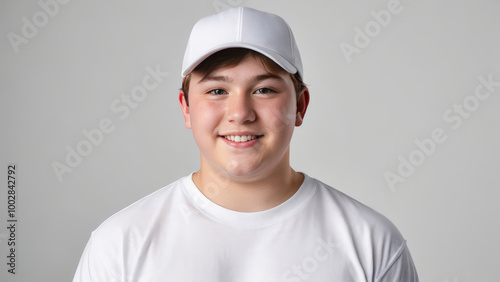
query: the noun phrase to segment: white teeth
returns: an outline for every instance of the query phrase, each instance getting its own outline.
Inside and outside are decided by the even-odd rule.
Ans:
[[[231,136],[227,135],[229,136],[225,136],[226,139],[231,141],[238,142],[244,142],[252,140],[257,138],[257,136],[253,135],[236,136],[230,135]]]

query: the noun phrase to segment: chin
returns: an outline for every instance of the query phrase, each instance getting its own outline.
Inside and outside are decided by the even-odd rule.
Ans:
[[[226,171],[231,177],[235,177],[240,178],[255,174],[255,172],[254,171],[250,169],[239,168],[235,169],[234,168],[230,169],[226,169]]]
[[[255,167],[247,164],[242,164],[235,161],[231,161],[226,168],[226,172],[232,177],[239,178],[251,177],[257,174],[258,174],[259,169]]]

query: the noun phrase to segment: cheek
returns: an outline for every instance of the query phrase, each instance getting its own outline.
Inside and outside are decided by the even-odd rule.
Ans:
[[[199,132],[203,132],[208,131],[212,132],[216,128],[220,121],[221,117],[223,114],[219,106],[212,103],[206,103],[200,102],[195,104],[197,105],[192,108],[190,114],[192,127],[194,131]]]
[[[272,126],[275,131],[282,131],[287,130],[295,126],[295,117],[296,119],[295,107],[292,105],[286,105],[280,104],[276,106],[269,109],[268,108],[266,120],[273,122],[269,125]]]

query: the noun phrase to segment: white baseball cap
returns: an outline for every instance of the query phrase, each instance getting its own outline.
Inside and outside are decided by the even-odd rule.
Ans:
[[[201,19],[194,25],[190,35],[184,57],[181,76],[184,77],[194,70],[199,64],[211,55],[224,49],[237,47],[251,49],[264,55],[272,60],[288,72],[293,74],[297,72],[303,77],[302,61],[292,31],[286,22],[280,17],[274,14],[264,12],[246,7],[235,7],[222,12],[218,14],[209,16]]]

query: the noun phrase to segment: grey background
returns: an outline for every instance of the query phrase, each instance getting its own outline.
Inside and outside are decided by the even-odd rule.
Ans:
[[[292,166],[329,184],[381,212],[393,221],[407,239],[422,281],[496,281],[500,259],[499,155],[500,87],[493,87],[494,92],[476,106],[456,129],[442,117],[455,104],[472,103],[479,75],[500,82],[499,1],[425,1],[421,0],[333,1],[192,0],[188,1],[73,1],[63,4],[56,1],[58,9],[38,31],[15,49],[9,39],[9,32],[22,36],[23,16],[32,23],[34,14],[43,22],[42,8],[37,1],[1,1],[0,6],[0,63],[0,144],[2,175],[0,194],[0,281],[70,281],[91,231],[108,217],[127,205],[198,168],[199,153],[189,130],[185,128],[177,100],[182,59],[190,28],[201,17],[240,4],[279,14],[292,26],[301,52],[312,100],[303,125],[296,130],[291,146]],[[7,274],[7,249],[7,167],[9,163],[17,163],[17,275]],[[66,163],[67,146],[74,149],[86,138],[82,131],[97,128],[104,118],[110,119],[114,127],[71,172],[64,173],[60,182],[52,166],[53,162]],[[397,174],[400,155],[407,160],[418,148],[414,141],[430,138],[437,127],[448,136],[415,168],[413,173],[392,189],[384,177],[387,170]],[[122,120],[110,105],[124,93],[129,95],[134,87],[141,85],[148,66],[170,74]],[[399,12],[361,49],[347,60],[340,48],[342,42],[355,46],[356,27],[362,29],[374,19],[371,11],[387,10],[390,3],[399,3]]]

